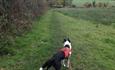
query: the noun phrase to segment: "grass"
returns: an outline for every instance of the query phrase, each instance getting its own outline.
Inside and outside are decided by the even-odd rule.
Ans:
[[[47,51],[44,49],[47,49],[48,51],[49,47],[47,47],[51,45],[50,42],[49,27],[50,19],[47,18],[50,18],[50,14],[48,12],[47,16],[48,17],[44,16],[43,17],[44,20],[40,20],[39,23],[37,19],[35,22],[32,23],[34,23],[32,31],[22,37],[17,37],[16,44],[17,42],[17,46],[20,48],[17,50],[16,49],[17,53],[16,55],[11,57],[9,55],[6,59],[6,57],[2,57],[0,60],[1,64],[0,62],[0,68],[2,68],[6,70],[35,70],[39,68],[38,66],[41,64],[39,63],[41,60],[42,62],[44,58],[43,57],[45,57],[47,56],[46,53],[43,52]],[[39,58],[43,58],[41,59]],[[43,51],[40,51],[41,50]]]
[[[19,49],[17,51],[16,49],[17,53],[15,56],[7,56],[0,58],[0,68],[6,70],[38,70],[41,65],[46,61],[43,60],[46,60],[51,57],[53,53],[63,46],[63,38],[68,37],[71,39],[73,48],[73,53],[71,58],[72,66],[73,70],[115,70],[115,52],[114,54],[115,48],[115,28],[111,25],[103,25],[101,21],[98,21],[100,24],[98,28],[95,20],[85,19],[83,17],[80,17],[80,15],[82,16],[82,14],[80,14],[79,17],[75,17],[74,15],[70,15],[71,14],[70,10],[66,10],[60,9],[62,10],[61,13],[53,10],[50,11],[41,18],[39,23],[37,19],[34,23],[32,31],[28,33],[22,37],[17,37],[17,45]],[[75,15],[78,14],[78,12],[74,11],[72,12],[75,14]],[[84,9],[84,14],[86,12],[88,11],[86,10],[88,9]],[[66,70],[66,69],[62,67],[62,70]],[[92,17],[89,15],[87,15],[87,17]],[[93,12],[90,14],[94,15],[94,13]],[[89,11],[94,11],[93,10],[88,10]],[[67,13],[66,15],[63,13]],[[110,21],[109,18],[108,21]],[[83,11],[81,12],[82,13],[83,13]],[[75,13],[74,12],[76,12],[76,14]],[[95,21],[95,25],[94,23]]]
[[[115,19],[114,21],[115,16],[114,11],[115,13],[115,8],[79,8],[73,9],[75,8],[71,9],[72,8],[68,9],[62,9],[58,11],[62,13],[65,15],[66,15],[77,18],[89,21],[92,21],[92,23],[101,24],[110,25],[115,24]]]
[[[97,3],[101,2],[102,3],[109,3],[110,7],[111,5],[114,6],[115,6],[115,1],[113,0],[73,0],[73,4],[77,6],[82,6],[86,3],[89,2],[87,3],[92,3],[94,1]]]
[[[92,21],[87,21],[82,19],[70,17],[60,14],[61,18],[60,16],[60,21],[63,27],[64,32],[67,32],[67,35],[72,39],[73,49],[72,64],[73,62],[73,70],[77,70],[75,69],[82,70],[98,70],[96,69],[101,70],[113,70],[115,69],[114,66],[114,60],[115,60],[113,56],[115,55],[114,53],[115,49],[114,47],[115,43],[115,38],[114,33],[115,35],[115,29],[110,26],[100,25],[99,29],[98,27],[97,29],[96,24],[92,24]]]

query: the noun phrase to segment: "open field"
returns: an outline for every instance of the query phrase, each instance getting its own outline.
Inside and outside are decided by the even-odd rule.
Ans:
[[[69,37],[71,39],[73,48],[73,53],[71,59],[72,65],[72,69],[75,70],[115,70],[115,30],[114,26],[115,18],[114,10],[112,9],[108,10],[104,9],[103,10],[99,9],[95,11],[95,9],[87,9],[83,8],[85,9],[61,9],[51,10],[46,13],[40,20],[41,21],[36,20],[34,23],[32,31],[28,33],[22,37],[17,37],[17,39],[16,41],[19,48],[17,51],[17,54],[14,56],[1,57],[0,60],[0,68],[4,70],[38,70],[39,68],[45,61],[46,60],[51,57],[53,53],[63,46],[63,44],[62,42],[65,37]],[[103,16],[103,14],[104,14],[108,15],[107,12],[111,12],[109,17]],[[62,67],[62,70],[67,70],[66,68]],[[107,23],[107,25],[103,25],[106,21]],[[101,20],[105,17],[106,20]],[[99,26],[96,25],[99,23]],[[101,12],[103,11],[104,13]]]
[[[115,24],[115,16],[114,11],[115,13],[115,8],[75,8],[77,9],[72,8],[74,9],[70,8],[69,9],[67,8],[63,9],[59,9],[58,11],[64,14],[65,15],[73,17],[77,19],[81,19],[89,21],[92,21],[92,23],[101,24],[110,25],[114,26]]]
[[[88,3],[86,2],[91,3],[94,1],[94,0],[73,0],[73,4],[77,6],[83,6],[83,4]],[[110,6],[112,6],[110,5],[115,6],[115,1],[113,0],[95,0],[97,2],[95,3],[100,3],[98,2],[105,3],[109,3]]]

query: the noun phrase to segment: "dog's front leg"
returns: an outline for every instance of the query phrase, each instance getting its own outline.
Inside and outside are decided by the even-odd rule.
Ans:
[[[67,66],[69,69],[70,66],[70,62],[71,52],[68,54],[70,54],[68,58],[67,59]]]
[[[71,67],[70,66],[70,59],[68,57],[67,62],[67,68]]]
[[[66,67],[65,60],[64,58],[63,62],[63,66]]]
[[[63,60],[63,66],[69,68],[70,60],[71,59],[67,58]]]

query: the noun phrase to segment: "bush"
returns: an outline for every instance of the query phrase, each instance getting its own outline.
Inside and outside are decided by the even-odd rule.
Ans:
[[[47,9],[46,5],[47,7],[47,5],[45,0],[0,0],[0,55],[9,54],[11,53],[12,55],[13,51],[14,50],[10,50],[15,46],[15,38],[16,36],[20,36],[22,35],[26,32],[30,30],[32,25],[32,19],[34,19],[34,18],[42,15]]]
[[[92,6],[92,4],[87,2],[84,4],[84,7],[89,8],[93,7]]]
[[[72,8],[76,8],[76,5],[72,5]]]

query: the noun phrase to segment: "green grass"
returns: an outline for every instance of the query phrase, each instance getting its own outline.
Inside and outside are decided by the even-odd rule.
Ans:
[[[92,3],[94,0],[73,0],[73,4],[79,7],[80,6],[82,6],[86,3]],[[110,7],[111,5],[114,6],[115,6],[115,1],[113,0],[95,0],[96,4],[97,3],[101,2],[102,3],[109,3]]]
[[[115,49],[114,44],[115,46],[115,38],[114,33],[115,35],[115,29],[110,26],[99,25],[101,26],[98,28],[97,29],[96,24],[92,24],[92,21],[89,21],[77,18],[78,19],[70,17],[62,15],[63,14],[58,14],[62,17],[60,17],[60,21],[63,27],[62,26],[63,31],[67,33],[68,36],[72,39],[73,49],[72,64],[73,62],[73,70],[77,70],[75,69],[82,70],[113,70],[115,69],[114,64],[115,64],[114,60],[115,62],[114,55],[115,55],[114,53]],[[80,57],[80,59],[78,59],[76,58]]]
[[[50,36],[50,32],[49,30],[50,26],[49,28],[50,20],[52,19],[49,19],[51,15],[51,13],[49,13],[45,16],[43,16],[43,20],[37,20],[34,22],[32,23],[34,23],[32,31],[22,37],[17,37],[16,44],[19,49],[15,50],[17,51],[17,54],[15,56],[9,57],[11,56],[5,57],[7,56],[0,58],[0,68],[3,68],[7,70],[37,70],[39,68],[40,62],[44,60],[48,53],[52,53],[53,52],[49,52],[45,51],[49,49],[50,47],[51,49]],[[45,52],[47,53],[44,53]]]
[[[72,8],[68,9],[69,8],[65,9],[63,9],[59,10],[61,9],[57,10],[65,15],[67,15],[73,17],[77,19],[81,19],[89,21],[92,21],[92,23],[101,24],[110,25],[114,25],[115,23],[115,16],[114,11],[115,13],[115,8],[79,8],[73,9],[75,8],[71,9]]]
[[[115,52],[114,54],[115,48],[115,28],[112,26],[111,26],[100,24],[98,28],[96,23],[94,24],[95,21],[93,20],[89,20],[85,19],[82,17],[79,18],[72,15],[70,17],[69,13],[71,14],[73,12],[71,12],[69,10],[64,10],[60,9],[62,10],[61,13],[56,10],[54,11],[52,10],[45,14],[40,20],[41,21],[36,20],[34,23],[32,31],[28,33],[22,37],[17,37],[17,45],[19,49],[15,50],[17,51],[17,54],[14,56],[7,56],[0,58],[0,68],[4,68],[6,70],[38,70],[41,65],[46,61],[43,60],[46,60],[51,57],[53,53],[63,46],[63,38],[68,37],[71,39],[73,48],[73,53],[71,59],[72,65],[73,70],[115,70]],[[64,13],[68,12],[66,11],[69,11],[69,12],[66,15]],[[64,68],[62,68],[62,70],[67,70]],[[103,22],[99,21],[97,22],[101,23]],[[77,15],[78,12],[75,11]],[[88,16],[86,17],[92,17],[90,16],[86,15]],[[83,15],[81,14],[80,14],[81,16]],[[88,10],[91,11],[93,10]],[[84,13],[86,12],[85,10]]]

